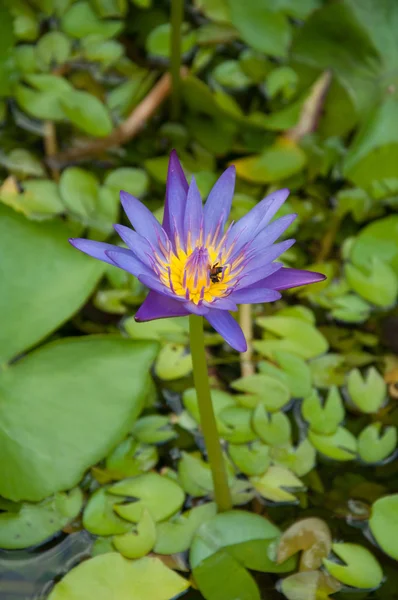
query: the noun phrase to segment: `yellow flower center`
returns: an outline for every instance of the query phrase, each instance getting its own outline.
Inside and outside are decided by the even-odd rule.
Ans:
[[[231,290],[231,281],[236,277],[237,271],[232,275],[232,265],[224,261],[228,257],[220,254],[218,248],[198,246],[193,249],[189,248],[187,252],[179,247],[176,253],[170,252],[168,261],[163,260],[156,256],[157,262],[160,267],[160,279],[163,284],[171,289],[176,295],[182,296],[198,305],[202,301],[211,302],[216,299],[227,296]]]

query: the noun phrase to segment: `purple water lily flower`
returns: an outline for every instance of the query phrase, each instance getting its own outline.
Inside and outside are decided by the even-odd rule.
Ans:
[[[274,243],[297,216],[289,214],[269,223],[290,193],[285,189],[275,192],[266,197],[238,222],[224,229],[230,212],[235,182],[235,169],[232,165],[221,176],[212,189],[204,206],[194,178],[188,184],[175,151],[172,151],[169,163],[163,224],[161,226],[148,208],[128,193],[121,191],[121,204],[134,229],[115,224],[115,229],[129,249],[84,239],[69,239],[72,245],[86,254],[120,268],[135,276],[151,290],[135,316],[137,322],[192,314],[204,316],[218,333],[238,352],[246,351],[246,341],[240,326],[228,311],[235,311],[238,304],[262,303],[275,301],[281,297],[280,290],[322,281],[326,276],[315,272],[286,268],[275,260],[294,243],[293,239]]]

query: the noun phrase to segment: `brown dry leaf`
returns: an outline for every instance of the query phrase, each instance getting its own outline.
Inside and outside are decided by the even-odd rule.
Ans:
[[[300,573],[296,573],[285,578],[281,583],[281,590],[288,600],[330,600],[329,594],[335,593],[341,589],[342,585],[334,578],[328,574],[320,571],[307,571]]]
[[[300,571],[311,571],[318,568],[322,565],[322,559],[328,556],[330,552],[332,544],[332,537],[328,525],[323,520],[314,517],[305,519],[298,521],[285,531],[281,537],[278,547],[277,556],[277,562],[280,564],[299,551],[303,551],[301,557],[299,568]]]

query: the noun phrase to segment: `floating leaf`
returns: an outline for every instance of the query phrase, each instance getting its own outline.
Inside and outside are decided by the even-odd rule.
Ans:
[[[393,269],[387,264],[376,257],[373,257],[365,272],[351,264],[347,263],[345,267],[345,273],[349,286],[358,294],[366,300],[378,306],[386,308],[392,306],[397,298],[398,290],[398,278]]]
[[[50,31],[41,37],[36,46],[36,52],[38,60],[47,68],[52,68],[56,64],[60,65],[66,62],[69,57],[71,50],[71,41],[64,33],[57,31]]]
[[[102,265],[76,252],[66,241],[72,232],[62,223],[55,221],[37,224],[7,208],[0,206],[0,253],[2,257],[2,285],[8,294],[0,294],[0,312],[2,316],[2,325],[0,331],[0,363],[7,361],[38,342],[71,316],[83,303],[91,292],[103,271]],[[72,484],[63,488],[73,487]]]
[[[396,560],[398,560],[398,522],[397,518],[398,510],[398,494],[391,494],[378,499],[372,506],[371,513],[369,520],[369,527],[375,539],[384,552]]]
[[[187,551],[191,545],[193,537],[200,526],[216,515],[217,509],[215,503],[205,503],[171,519],[171,520],[157,524],[156,533],[156,540],[154,552],[160,554],[172,554]]]
[[[0,459],[3,465],[0,481],[0,494],[14,500],[24,499],[37,501],[57,491],[67,489],[77,484],[86,470],[105,456],[126,435],[142,408],[147,391],[149,367],[156,353],[156,346],[150,342],[135,342],[115,336],[86,336],[52,342],[31,353],[1,373],[0,380],[3,401],[0,410]]]
[[[281,181],[298,173],[303,169],[306,163],[306,156],[303,150],[294,143],[286,140],[279,140],[272,146],[264,150],[263,154],[237,159],[234,162],[238,176],[247,181],[261,184]]]
[[[290,390],[291,395],[295,398],[300,398],[305,397],[310,393],[311,387],[311,372],[309,367],[302,358],[294,354],[281,350],[273,351],[273,360],[279,365],[280,369],[276,369],[274,365],[270,363],[261,362],[258,369],[263,373],[275,376],[278,372],[278,377],[286,383]]]
[[[341,589],[341,584],[328,574],[320,571],[305,571],[307,572],[296,573],[285,578],[280,583],[280,589],[288,600],[331,600],[329,594],[333,594]]]
[[[323,405],[321,399],[316,389],[312,391],[311,395],[304,399],[301,409],[303,417],[310,425],[311,430],[317,433],[329,435],[333,434],[337,429],[339,424],[343,421],[345,414],[344,406],[339,392],[337,387],[332,386]]]
[[[389,457],[396,447],[397,441],[397,428],[392,426],[387,427],[382,431],[383,424],[380,422],[376,422],[369,425],[363,429],[358,437],[358,453],[360,458],[367,463],[377,463]]]
[[[158,453],[156,447],[151,445],[141,444],[131,437],[125,440],[107,457],[106,462],[107,480],[118,480],[138,475],[143,472],[148,471],[156,465],[158,460]]]
[[[223,409],[218,416],[218,429],[221,436],[231,443],[247,443],[256,439],[256,435],[251,427],[252,413],[250,409],[238,406],[231,406]]]
[[[387,389],[383,378],[373,366],[367,372],[366,376],[364,379],[359,370],[355,369],[350,372],[347,381],[347,388],[351,400],[360,411],[364,413],[375,413],[381,408],[386,398]]]
[[[123,168],[115,169],[108,174],[104,181],[104,185],[114,191],[119,198],[120,189],[139,198],[146,194],[149,184],[149,179],[145,170],[137,168],[125,167]]]
[[[160,444],[171,440],[177,437],[176,433],[173,429],[169,417],[160,415],[149,415],[139,419],[134,425],[132,429],[132,433],[140,442],[150,444]]]
[[[272,413],[268,414],[262,404],[259,404],[254,411],[252,419],[253,428],[262,441],[271,446],[281,446],[289,443],[291,436],[291,425],[288,417],[284,413],[280,412]]]
[[[249,476],[262,475],[268,469],[270,462],[269,448],[258,440],[248,445],[241,445],[229,444],[228,449],[229,456],[240,471]]]
[[[375,221],[363,228],[353,242],[349,252],[350,259],[355,266],[367,269],[375,257],[392,267],[398,276],[398,248],[396,242],[398,235],[398,215],[392,215]]]
[[[232,395],[224,391],[216,389],[211,389],[211,397],[216,420],[218,420],[220,413],[226,408],[236,406],[236,401]],[[199,409],[196,391],[194,388],[190,388],[184,391],[182,400],[185,407],[193,418],[199,423],[200,419]]]
[[[250,480],[259,494],[267,500],[278,503],[296,503],[297,499],[290,490],[295,491],[300,491],[305,489],[305,487],[300,479],[297,478],[290,470],[280,466],[271,466],[265,474],[260,477],[252,477]]]
[[[289,390],[285,384],[270,376],[261,374],[255,374],[235,380],[231,385],[233,389],[248,393],[244,396],[239,396],[239,402],[245,406],[251,407],[255,407],[258,403],[262,403],[267,410],[271,412],[277,411],[285,405],[290,399]]]
[[[288,47],[290,40],[290,26],[286,16],[275,10],[272,4],[269,0],[250,0],[244,5],[238,0],[228,0],[228,4],[230,9],[232,22],[239,32],[243,40],[250,46],[255,49],[274,56],[282,57],[286,56]]]
[[[148,509],[151,516],[155,521],[161,521],[168,518],[180,509],[186,496],[180,486],[169,478],[160,475],[156,473],[149,473],[121,481],[111,486],[108,491],[111,494],[118,496],[125,496],[136,500],[132,502],[128,500],[120,504],[116,504],[114,508],[115,512],[123,518],[132,522],[138,522],[141,518],[144,509]]]
[[[60,98],[60,104],[64,113],[69,120],[81,130],[91,135],[98,137],[104,137],[109,135],[114,127],[108,111],[104,104],[97,98],[88,92],[76,90],[71,90]]]
[[[309,440],[318,451],[330,458],[341,461],[353,460],[355,457],[357,449],[357,441],[351,432],[342,427],[338,427],[334,433],[330,435],[319,434],[309,429],[308,436]]]
[[[115,547],[125,558],[136,559],[143,557],[151,551],[155,543],[156,537],[156,526],[148,510],[144,509],[138,522],[134,530],[123,534],[113,536],[113,544]]]
[[[271,333],[282,338],[281,340],[254,341],[254,346],[258,351],[267,355],[272,355],[272,351],[287,351],[296,354],[305,359],[313,358],[326,352],[328,348],[328,343],[325,337],[311,324],[300,318],[290,316],[276,315],[278,316],[262,317],[257,319],[257,323]]]
[[[89,532],[95,535],[101,535],[106,536],[120,534],[127,532],[131,529],[131,523],[127,522],[116,515],[113,509],[113,507],[124,499],[108,494],[106,488],[98,488],[90,498],[84,510],[83,519],[83,525]]]
[[[17,549],[26,548],[43,542],[58,532],[78,515],[81,509],[83,501],[83,495],[79,488],[76,488],[69,493],[59,493],[37,504],[23,503],[17,512],[0,512],[0,548],[5,549]]]
[[[68,35],[79,39],[83,39],[91,35],[101,39],[106,39],[114,36],[118,34],[122,27],[122,22],[115,19],[109,20],[100,19],[91,6],[89,2],[80,0],[69,7],[61,19],[61,29]]]
[[[328,526],[323,520],[313,517],[311,518],[303,519],[296,522],[283,533],[278,543],[277,560],[279,563],[284,562],[290,557],[298,552],[302,551],[299,569],[301,571],[311,571],[319,568],[322,564],[322,559],[328,556],[332,547],[332,537]]]
[[[192,371],[192,357],[185,345],[171,344],[167,343],[161,350],[158,356],[155,366],[155,373],[161,380],[168,381],[178,379],[187,375]]]
[[[383,579],[383,572],[378,562],[368,550],[360,545],[348,543],[335,543],[332,547],[333,553],[346,564],[340,564],[327,559],[323,559],[323,564],[330,574],[343,584],[362,589],[375,589],[379,587]]]
[[[94,597],[98,600],[108,600],[114,596],[119,600],[170,600],[184,591],[190,586],[188,581],[164,565],[160,559],[153,557],[145,557],[135,561],[131,561],[116,553],[106,553],[83,562],[69,572],[60,582],[56,584],[49,596],[49,600],[86,600]]]

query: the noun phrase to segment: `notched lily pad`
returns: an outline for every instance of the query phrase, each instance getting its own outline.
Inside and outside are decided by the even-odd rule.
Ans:
[[[287,577],[280,581],[279,588],[288,600],[331,600],[330,595],[340,590],[342,586],[337,580],[328,574],[318,570],[314,571],[306,571],[294,574]]]
[[[378,588],[382,582],[383,578],[383,572],[378,562],[372,554],[365,548],[357,544],[345,543],[335,543],[332,547],[333,552],[344,564],[340,564],[329,559],[323,559],[323,565],[331,575],[343,584],[357,588],[370,590]]]
[[[388,458],[396,448],[397,440],[397,428],[393,426],[386,427],[383,431],[381,422],[375,422],[363,429],[358,437],[358,452],[360,459],[366,463],[373,464],[384,460]]]
[[[347,389],[351,400],[356,407],[363,413],[375,413],[381,408],[386,399],[387,393],[387,388],[383,378],[373,366],[367,372],[365,377],[362,377],[361,372],[357,369],[352,370],[349,374],[347,381]]]
[[[289,402],[290,398],[289,390],[286,384],[279,380],[268,375],[262,374],[255,374],[235,380],[230,386],[234,389],[247,394],[239,395],[236,399],[244,406],[254,408],[260,401],[270,413],[279,410]]]
[[[345,414],[344,406],[339,392],[337,387],[332,385],[323,404],[318,392],[314,389],[310,395],[304,399],[301,407],[301,411],[304,418],[309,424],[312,431],[321,434],[330,435],[336,432],[339,424],[343,421]]]
[[[144,509],[148,510],[151,516],[156,522],[164,520],[168,518],[180,509],[185,499],[185,495],[181,487],[174,481],[167,477],[162,476],[156,473],[147,473],[134,478],[127,479],[119,482],[113,485],[108,489],[108,493],[117,497],[127,497],[119,503],[114,504],[114,509],[117,514],[124,519],[136,523],[140,521]]]
[[[78,487],[68,493],[59,493],[37,504],[23,503],[17,511],[0,512],[0,548],[12,550],[26,548],[43,542],[58,532],[69,522],[76,518],[80,511],[83,503],[83,495]]]
[[[289,418],[284,413],[280,412],[272,413],[268,414],[262,404],[259,404],[253,413],[252,422],[254,430],[263,442],[271,446],[282,446],[289,443],[291,436],[291,426]]]
[[[283,533],[279,541],[277,553],[277,559],[278,563],[286,561],[291,556],[302,550],[299,568],[300,571],[310,571],[318,569],[322,564],[322,559],[328,556],[332,547],[332,537],[328,526],[325,521],[315,517],[311,517],[296,522]]]
[[[308,436],[309,440],[318,451],[328,457],[335,460],[344,461],[352,460],[355,458],[357,450],[357,440],[350,431],[342,427],[338,427],[332,435],[319,434],[309,429]]]
[[[131,559],[137,559],[143,557],[151,551],[155,543],[156,537],[156,526],[148,510],[144,509],[142,512],[141,517],[136,526],[133,530],[123,534],[117,535],[113,537],[113,546],[125,557]]]
[[[285,467],[275,465],[270,467],[266,473],[260,477],[252,477],[250,480],[256,490],[264,499],[277,503],[297,503],[297,499],[294,495],[294,492],[303,491],[305,487],[302,481],[293,473]]]

